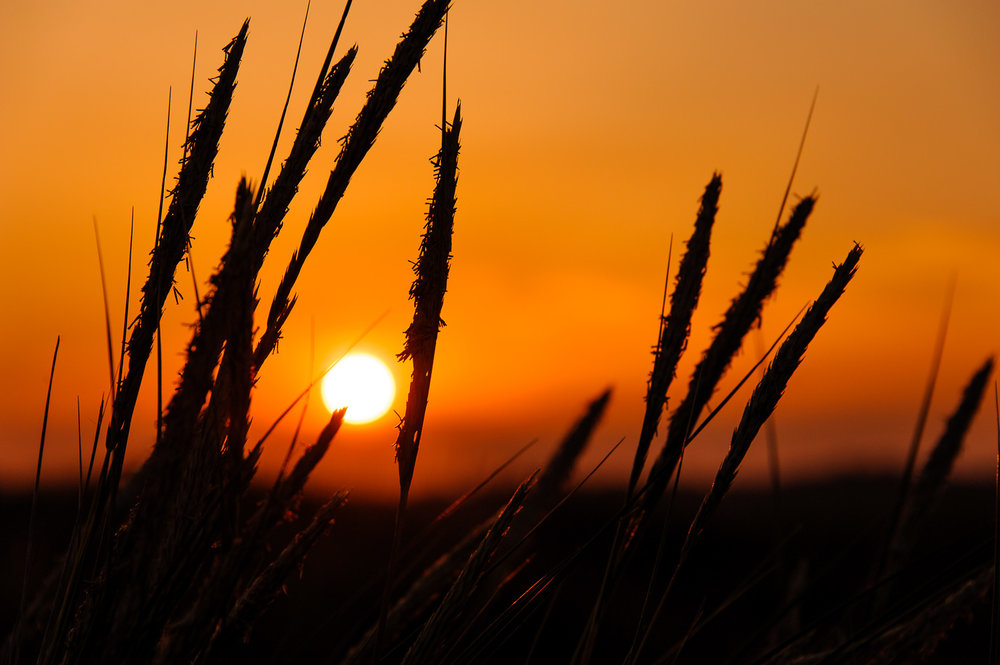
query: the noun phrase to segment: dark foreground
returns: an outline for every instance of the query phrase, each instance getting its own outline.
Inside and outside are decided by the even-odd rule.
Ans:
[[[926,618],[962,580],[993,560],[993,486],[958,485],[948,488],[902,575],[886,586],[863,595],[874,562],[878,560],[895,492],[893,480],[849,477],[821,484],[784,488],[777,505],[771,492],[734,491],[678,576],[640,662],[672,662],[671,650],[693,626],[676,663],[755,662],[792,636],[812,635],[809,652],[823,651],[826,643],[874,644],[887,635],[899,637],[878,662],[917,662],[915,653],[942,640],[924,663],[985,662],[989,651],[990,591],[972,593],[969,601],[933,621]],[[298,577],[287,580],[285,595],[275,601],[264,620],[250,631],[243,662],[336,662],[375,619],[392,530],[393,506],[349,502],[329,535],[312,553]],[[568,663],[599,586],[614,530],[606,527],[623,501],[620,492],[583,492],[563,505],[533,537],[535,558],[525,563],[514,554],[496,565],[494,589],[505,576],[520,575],[520,589],[571,560],[569,571],[487,644],[454,634],[460,663]],[[402,558],[403,591],[429,564],[507,499],[500,492],[473,499],[427,535],[420,535],[447,502],[412,503]],[[604,615],[592,663],[620,662],[630,643],[659,543],[641,542],[626,579]],[[0,627],[8,633],[20,600],[30,496],[0,495],[0,527],[4,533],[0,553]],[[68,538],[75,510],[75,493],[52,493],[41,496],[29,591],[41,583]],[[662,555],[661,591],[670,573],[687,523],[701,498],[692,492],[680,492],[669,520]],[[489,625],[518,599],[501,587],[475,625]],[[842,650],[827,653],[826,660],[781,662],[872,662]]]

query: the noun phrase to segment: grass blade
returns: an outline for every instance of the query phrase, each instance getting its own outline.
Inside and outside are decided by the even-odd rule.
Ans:
[[[40,491],[40,480],[51,398],[52,387],[54,380],[54,375],[61,337],[57,337],[53,356],[48,385],[38,454],[28,527],[25,560],[25,566],[22,581],[22,587],[18,613],[15,625],[11,651],[11,662],[17,663],[20,646],[20,632],[25,610],[32,554],[38,498]]]
[[[113,402],[116,392],[116,385],[111,333],[110,310],[108,300],[107,288],[97,220],[94,216],[93,222],[102,290],[104,308],[107,351],[107,355],[109,368],[109,381],[111,396]]]

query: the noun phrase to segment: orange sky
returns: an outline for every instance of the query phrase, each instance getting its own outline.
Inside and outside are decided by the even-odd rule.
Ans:
[[[928,435],[934,438],[972,371],[998,346],[1000,290],[994,264],[1000,253],[1000,43],[994,38],[1000,10],[995,2],[686,3],[585,1],[488,3],[454,0],[449,45],[449,94],[462,98],[464,120],[453,266],[414,492],[469,486],[523,443],[540,438],[523,470],[539,462],[591,397],[614,385],[613,403],[587,460],[594,463],[620,437],[635,445],[671,232],[677,248],[690,231],[702,189],[717,168],[725,183],[705,287],[678,389],[772,227],[813,90],[820,86],[819,101],[794,192],[820,192],[819,205],[763,318],[768,340],[821,288],[855,239],[867,247],[859,274],[815,341],[776,415],[784,470],[800,478],[834,471],[899,468],[912,429],[950,272],[958,275],[953,317]],[[91,220],[99,222],[118,344],[124,295],[129,213],[136,208],[136,289],[155,227],[168,87],[173,86],[170,166],[180,158],[194,30],[199,30],[196,107],[221,60],[220,49],[250,15],[251,33],[213,179],[194,228],[197,277],[204,283],[223,250],[235,184],[242,173],[259,179],[286,90],[305,4],[280,2],[58,2],[0,5],[0,128],[0,288],[6,313],[0,328],[6,384],[0,404],[0,489],[31,482],[53,343],[62,335],[44,472],[51,481],[74,476],[76,467],[76,397],[82,402],[85,439],[92,437],[97,403],[107,386],[102,297]],[[390,361],[413,312],[406,297],[433,175],[427,159],[436,151],[442,44],[438,35],[305,267],[279,355],[266,363],[254,401],[254,431],[261,432],[308,380],[311,329],[315,330],[316,367],[328,363],[386,310],[388,314],[360,346]],[[339,137],[357,112],[365,91],[419,4],[414,0],[356,1],[343,38],[362,49],[263,278],[261,293],[269,299],[333,163]],[[321,485],[354,487],[361,493],[395,488],[393,415],[372,425],[346,429],[318,474]],[[289,117],[298,119],[342,7],[338,2],[314,1]],[[175,375],[194,314],[190,276],[181,271],[177,281],[187,300],[168,307],[164,335],[167,384]],[[717,465],[742,406],[726,411],[684,462],[691,480],[704,481]],[[958,468],[965,475],[992,474],[996,445],[988,415],[980,415]],[[154,395],[148,375],[130,445],[132,464],[140,463],[152,436]],[[766,458],[762,444],[745,461],[744,483],[763,479]],[[603,478],[624,480],[632,451],[622,449]],[[280,429],[262,471],[268,474],[289,436]],[[305,425],[313,437],[325,417],[316,398]],[[726,384],[755,356],[747,351]]]

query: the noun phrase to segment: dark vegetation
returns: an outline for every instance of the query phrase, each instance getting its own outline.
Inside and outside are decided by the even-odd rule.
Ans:
[[[719,384],[773,291],[817,201],[804,196],[785,213],[783,201],[772,233],[699,359],[685,386],[673,383],[701,291],[723,183],[712,175],[674,277],[668,280],[633,467],[620,492],[577,491],[570,476],[611,395],[596,396],[547,463],[510,494],[476,491],[449,506],[408,505],[409,488],[418,460],[451,257],[462,116],[444,97],[433,190],[410,293],[415,312],[399,357],[413,368],[396,447],[401,492],[396,507],[346,505],[346,494],[304,501],[305,482],[336,436],[344,412],[335,412],[317,439],[296,455],[294,441],[277,479],[252,484],[264,440],[249,440],[253,388],[295,305],[295,280],[427,46],[446,20],[448,0],[426,0],[375,81],[352,126],[258,329],[259,275],[354,60],[354,48],[338,56],[338,28],[289,152],[270,180],[274,149],[258,190],[245,180],[236,185],[229,246],[210,280],[176,388],[162,407],[155,448],[135,478],[123,479],[123,465],[139,386],[160,349],[157,329],[211,174],[247,40],[248,22],[227,47],[207,105],[190,123],[184,155],[157,237],[136,312],[124,315],[128,343],[108,351],[112,390],[75,497],[34,496],[29,507],[11,498],[7,515],[32,515],[28,533],[7,554],[6,598],[4,658],[11,663],[135,663],[288,662],[395,663],[548,662],[587,663],[755,662],[783,663],[912,662],[926,658],[985,657],[988,611],[983,610],[994,581],[987,488],[953,488],[942,510],[942,490],[993,372],[992,359],[976,371],[924,466],[908,465],[901,482],[846,481],[825,486],[784,488],[780,495],[729,492],[744,457],[772,413],[810,344],[857,271],[863,250],[851,242],[838,249],[829,281],[748,374],[728,393]],[[685,451],[711,419],[751,380],[755,383],[710,490],[702,498],[676,490]]]

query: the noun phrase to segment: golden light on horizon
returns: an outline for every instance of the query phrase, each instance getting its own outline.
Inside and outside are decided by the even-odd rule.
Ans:
[[[392,374],[383,362],[374,356],[364,353],[353,353],[346,356],[333,366],[324,377],[321,384],[321,393],[324,404],[330,412],[347,406],[344,421],[353,424],[363,424],[371,422],[383,416],[390,409],[395,393],[395,384]]]

